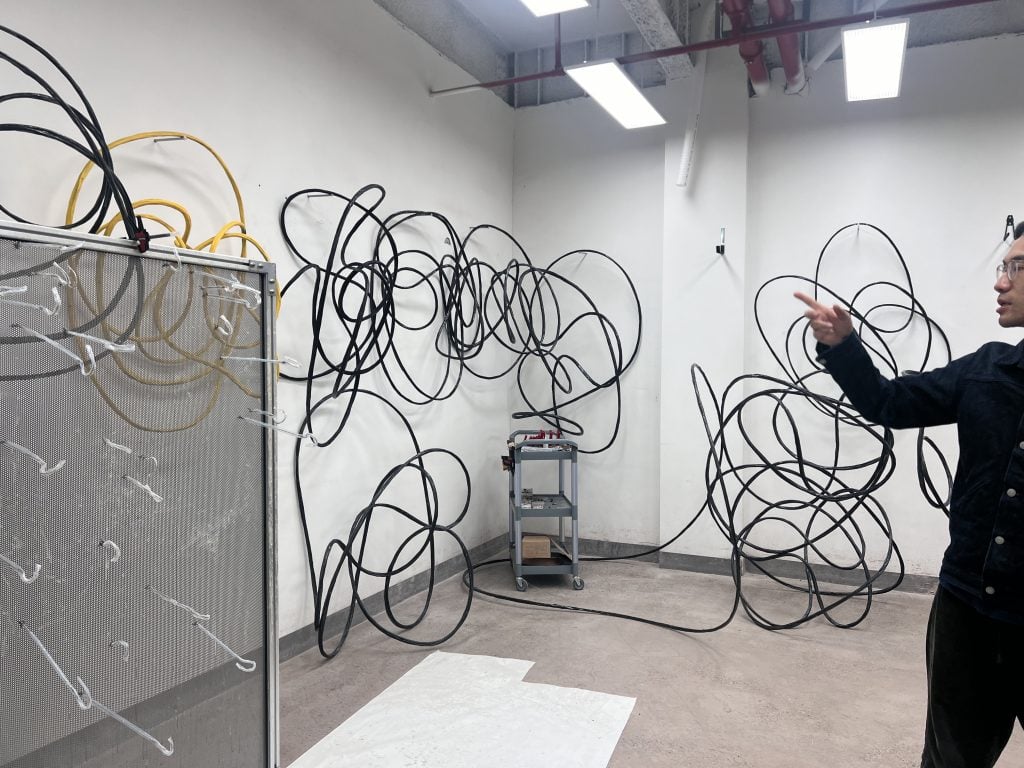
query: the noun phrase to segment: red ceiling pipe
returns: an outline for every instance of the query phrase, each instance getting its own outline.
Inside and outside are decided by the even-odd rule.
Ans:
[[[746,65],[751,85],[755,95],[764,95],[769,89],[769,76],[763,55],[763,44],[761,40],[747,40],[740,42],[738,48],[741,56]],[[723,8],[730,19],[732,30],[731,36],[740,36],[753,25],[750,14],[750,0],[723,0]]]
[[[806,86],[806,80],[802,58],[799,46],[798,36],[794,33],[789,33],[778,36],[777,41],[787,81],[787,93],[798,93]],[[794,18],[794,10],[791,0],[767,0],[772,23],[782,23],[791,22]]]

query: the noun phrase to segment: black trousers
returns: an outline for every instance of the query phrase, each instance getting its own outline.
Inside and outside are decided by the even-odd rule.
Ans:
[[[928,708],[922,768],[993,768],[1012,733],[1017,719],[1024,725],[1024,627],[985,617],[949,591],[940,587],[935,596],[928,624],[926,652],[928,680]]]

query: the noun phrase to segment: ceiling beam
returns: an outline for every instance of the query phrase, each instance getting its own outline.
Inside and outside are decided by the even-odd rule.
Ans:
[[[398,21],[471,75],[482,80],[488,80],[505,77],[508,73],[508,52],[499,41],[458,3],[453,0],[432,0],[428,2],[409,2],[405,0],[373,0]]]
[[[677,47],[683,44],[672,22],[669,18],[660,0],[619,0],[633,20],[642,37],[653,50],[659,50]],[[669,81],[693,74],[693,65],[689,56],[676,56],[657,60]]]

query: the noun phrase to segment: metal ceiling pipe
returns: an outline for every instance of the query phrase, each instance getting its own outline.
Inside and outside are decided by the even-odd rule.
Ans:
[[[836,31],[815,55],[811,57],[807,63],[806,68],[812,73],[816,71],[834,52],[840,48],[842,40],[840,31]],[[858,8],[858,12],[874,12],[886,4],[887,0],[861,0]]]
[[[776,38],[780,53],[787,81],[786,93],[799,93],[806,85],[806,77],[798,37],[795,33],[786,33]],[[769,11],[772,23],[784,23],[792,21],[794,17],[794,8],[791,0],[768,0]]]
[[[759,40],[742,40],[737,47],[746,66],[750,82],[755,95],[761,96],[768,92],[770,85],[769,74],[763,56],[763,42]],[[732,28],[731,36],[742,36],[744,32],[752,26],[750,11],[751,0],[722,0],[722,8],[729,17]]]
[[[759,40],[779,37],[780,30],[773,27],[784,26],[782,32],[799,34],[886,18],[917,15],[943,10],[993,3],[1002,0],[926,0],[915,5],[859,13],[804,22],[789,22],[782,25],[767,25],[753,27],[742,35],[713,39],[651,51],[646,51],[619,57],[614,60],[623,66],[650,60],[696,53],[736,45],[747,40]],[[430,96],[451,95],[497,88],[540,79],[545,79],[565,76],[564,68],[557,68],[549,71],[436,90],[429,89]]]

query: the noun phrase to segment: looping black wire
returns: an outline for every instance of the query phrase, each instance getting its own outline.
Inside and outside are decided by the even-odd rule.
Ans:
[[[893,538],[889,517],[874,496],[894,475],[896,464],[893,431],[866,422],[844,397],[834,398],[817,391],[816,385],[832,379],[817,361],[804,320],[797,316],[778,340],[770,338],[761,319],[762,294],[782,280],[809,283],[817,296],[824,291],[846,306],[857,321],[859,332],[882,366],[894,376],[902,367],[885,339],[917,323],[926,329],[925,350],[912,367],[920,371],[950,361],[949,340],[916,298],[906,263],[892,239],[872,224],[852,224],[837,231],[821,250],[813,279],[792,274],[773,278],[762,285],[755,296],[755,320],[762,339],[785,374],[785,379],[754,373],[733,379],[718,397],[705,372],[697,364],[691,367],[691,380],[709,446],[705,469],[708,493],[703,504],[677,534],[662,545],[628,556],[583,558],[590,561],[633,559],[657,553],[678,540],[706,513],[731,546],[731,574],[734,585],[733,603],[725,619],[712,627],[693,628],[620,613],[528,600],[474,588],[479,593],[518,604],[557,608],[622,618],[686,633],[713,632],[729,624],[741,604],[752,623],[769,630],[790,629],[819,617],[840,628],[852,628],[867,618],[874,596],[896,589],[904,578],[904,560]],[[862,287],[847,301],[820,282],[827,253],[842,232],[861,226],[882,236],[899,260],[906,285],[878,280]],[[917,466],[921,489],[928,503],[947,512],[952,479],[948,462],[922,429],[918,434]],[[784,619],[770,617],[758,607],[756,593],[744,588],[745,573],[761,574],[786,590],[801,596],[802,610]],[[813,426],[816,436],[832,433],[832,443],[821,454],[809,455],[800,430]],[[861,456],[848,456],[843,447],[855,431],[869,438],[873,447]],[[763,424],[765,407],[773,441],[758,441],[746,423]],[[866,301],[870,291],[881,288],[895,291],[898,300],[872,305]],[[925,459],[929,450],[939,462],[946,483],[934,481]],[[835,569],[848,574],[846,586],[823,588],[821,580],[834,580]],[[896,311],[906,313],[902,320],[884,325],[876,317]],[[881,552],[870,551],[869,528],[883,540]],[[837,539],[848,551],[842,561],[826,552],[838,550]],[[748,522],[740,526],[740,508],[755,510]],[[503,558],[477,564],[474,569],[509,561]],[[789,535],[789,545],[775,544],[781,532]],[[864,598],[854,610],[844,609],[854,598]],[[755,458],[745,463],[738,458],[747,452]],[[818,561],[831,570],[826,575]]]
[[[311,343],[305,375],[283,377],[304,384],[306,413],[301,431],[310,430],[316,420],[317,446],[326,449],[338,439],[359,402],[376,399],[405,426],[414,456],[387,472],[369,503],[354,518],[347,536],[330,541],[317,569],[313,554],[301,472],[302,440],[297,442],[293,468],[315,602],[314,619],[321,655],[334,657],[345,643],[357,607],[376,628],[389,637],[417,645],[436,645],[450,638],[467,618],[474,590],[473,566],[466,546],[454,530],[467,512],[471,485],[467,469],[457,456],[441,449],[422,450],[408,420],[389,398],[415,405],[433,404],[453,396],[465,374],[490,381],[514,372],[520,394],[529,409],[513,414],[513,418],[535,418],[576,437],[584,434],[584,426],[565,410],[603,389],[614,389],[617,406],[614,428],[606,443],[588,452],[607,450],[618,434],[621,416],[620,379],[638,354],[641,318],[639,295],[624,269],[606,255],[592,251],[572,251],[543,269],[533,264],[518,242],[502,229],[488,225],[474,227],[462,239],[448,220],[436,212],[407,210],[383,216],[384,189],[371,183],[350,197],[325,189],[303,189],[287,197],[279,219],[285,241],[302,266],[281,290],[284,296],[300,282],[312,281],[313,297],[310,306]],[[436,537],[443,534],[455,539],[466,565],[467,599],[456,625],[440,638],[420,640],[408,636],[425,618],[433,596]],[[560,271],[585,258],[604,259],[620,273],[636,307],[637,329],[625,343],[618,329],[579,285]],[[297,198],[309,196],[331,198],[342,207],[323,263],[301,250],[289,228]],[[422,459],[433,454],[446,454],[460,465],[466,485],[466,503],[453,523],[441,524],[438,519],[441,504],[435,482]],[[398,545],[387,569],[374,571],[363,563],[372,521],[386,513],[401,516],[413,526],[413,532]],[[424,557],[429,558],[429,582],[419,613],[411,620],[399,620],[392,608],[392,581]],[[424,384],[400,352],[399,333],[433,333],[432,348],[442,362],[441,376],[433,385]],[[597,374],[565,350],[577,328],[597,327],[608,369]],[[417,514],[381,500],[382,495],[400,473],[417,472],[421,481],[423,511]],[[349,609],[339,637],[328,647],[330,603],[343,568],[352,587]],[[497,236],[518,255],[502,269],[470,256],[481,239]],[[384,578],[384,610],[394,630],[375,618],[359,592],[362,576]],[[480,360],[490,345],[511,353],[512,361],[500,370],[486,370]],[[549,380],[550,405],[537,403],[526,387],[539,373]],[[383,375],[393,393],[386,397],[363,386],[364,376],[376,370]],[[418,243],[435,231],[443,248],[403,247],[407,232],[416,234]],[[329,429],[317,414],[326,403],[341,404],[341,416]],[[403,293],[420,300],[420,316],[409,315]],[[314,402],[315,384],[330,384],[330,392]],[[369,253],[361,259],[359,251],[369,243]]]
[[[28,47],[32,55],[40,57],[59,74],[61,80],[73,90],[81,107],[68,102],[47,79],[0,46],[0,61],[7,63],[39,87],[42,92],[23,92],[0,94],[0,107],[26,102],[38,102],[51,105],[60,111],[80,136],[77,140],[54,129],[36,125],[13,122],[0,122],[0,132],[20,133],[37,136],[63,144],[96,165],[102,173],[101,185],[94,202],[77,221],[59,226],[66,229],[74,229],[88,225],[90,232],[99,232],[106,220],[112,202],[117,206],[130,239],[138,243],[141,252],[148,247],[149,237],[142,225],[141,219],[134,214],[131,199],[115,172],[112,156],[95,112],[78,84],[54,56],[29,38],[7,27],[0,25],[0,41],[5,35]],[[24,223],[32,223],[13,212],[10,207],[0,203],[0,212],[13,220]]]

